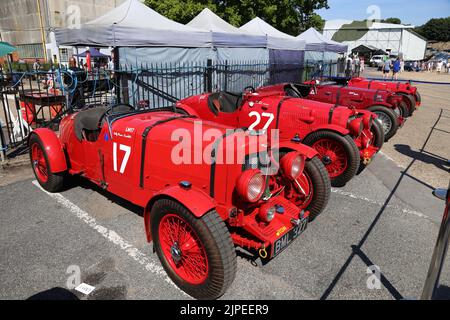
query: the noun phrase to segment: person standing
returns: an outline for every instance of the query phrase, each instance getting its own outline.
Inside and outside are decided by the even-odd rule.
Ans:
[[[389,75],[391,68],[391,61],[388,59],[386,59],[383,66],[383,79],[387,79]]]
[[[360,70],[361,74],[363,73],[365,69],[365,65],[364,56],[361,56],[360,59]]]
[[[398,73],[400,72],[401,66],[400,60],[397,56],[397,59],[394,61],[392,69],[393,74],[392,77],[393,79],[398,80]]]
[[[403,59],[401,59],[400,62],[400,73],[403,73],[404,71],[404,69],[405,63]]]

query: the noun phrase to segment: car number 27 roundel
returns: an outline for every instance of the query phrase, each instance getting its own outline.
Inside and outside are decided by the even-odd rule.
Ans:
[[[253,130],[260,125],[261,122],[265,123],[264,124],[262,128],[259,129],[265,130],[268,129],[270,125],[274,119],[275,118],[273,113],[268,113],[266,112],[260,113],[256,111],[252,111],[247,115],[251,118],[255,118],[254,122],[249,126],[248,130]]]

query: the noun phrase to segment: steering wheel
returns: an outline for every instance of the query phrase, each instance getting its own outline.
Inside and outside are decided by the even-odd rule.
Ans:
[[[256,91],[256,89],[252,86],[248,86],[244,88],[243,93],[246,94],[247,92],[251,93],[255,93]]]
[[[114,114],[114,111],[116,111],[116,113],[123,113],[135,110],[135,108],[129,104],[125,103],[118,103],[120,104],[111,105],[104,114],[109,115]],[[119,110],[115,110],[116,107]]]

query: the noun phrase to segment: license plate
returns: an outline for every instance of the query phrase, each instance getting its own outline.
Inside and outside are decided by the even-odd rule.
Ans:
[[[303,233],[303,231],[307,228],[308,218],[303,218],[305,219],[302,219],[299,225],[293,228],[288,232],[275,241],[273,248],[273,252],[272,257],[274,257],[277,255],[293,242],[299,235]]]

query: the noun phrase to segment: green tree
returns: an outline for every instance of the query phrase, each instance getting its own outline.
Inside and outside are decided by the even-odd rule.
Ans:
[[[320,16],[315,13],[315,10],[325,8],[329,9],[327,0],[219,0],[186,0],[182,2],[178,0],[144,0],[147,5],[161,14],[171,19],[181,23],[187,23],[206,7],[231,24],[238,27],[258,16],[279,30],[295,36],[310,27],[314,27],[323,30],[324,22]]]
[[[382,23],[401,24],[402,24],[401,20],[399,18],[391,17],[386,19],[381,20]]]
[[[450,17],[445,18],[432,19],[423,25],[414,30],[429,40],[440,41],[450,41]]]

